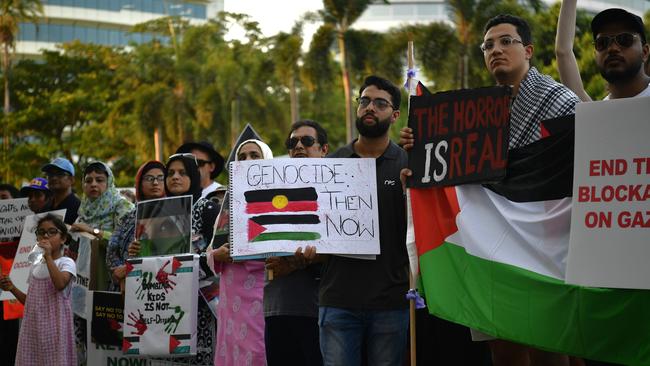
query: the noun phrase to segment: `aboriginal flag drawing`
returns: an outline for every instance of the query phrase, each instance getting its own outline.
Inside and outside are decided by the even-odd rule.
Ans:
[[[318,208],[316,189],[312,187],[306,188],[273,189],[249,191],[244,193],[246,204],[246,213],[251,215],[248,219],[248,242],[256,242],[277,240],[308,241],[320,239],[320,233],[310,230],[310,226],[317,225],[321,222],[316,212]]]

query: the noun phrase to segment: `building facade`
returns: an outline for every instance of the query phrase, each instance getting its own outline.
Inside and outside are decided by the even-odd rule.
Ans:
[[[16,54],[20,57],[33,57],[38,55],[42,49],[51,50],[55,49],[57,44],[78,40],[85,43],[92,43],[104,45],[127,46],[130,42],[143,43],[151,40],[152,34],[129,32],[134,25],[168,15],[178,15],[187,19],[192,23],[203,22],[207,19],[213,17],[224,8],[224,0],[196,1],[164,0],[43,0],[44,10],[44,16],[37,24],[29,23],[20,23],[20,31],[16,46]]]

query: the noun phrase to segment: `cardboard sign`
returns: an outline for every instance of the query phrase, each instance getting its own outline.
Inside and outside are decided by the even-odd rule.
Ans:
[[[34,214],[29,208],[27,203],[28,199],[26,198],[19,198],[17,199],[12,199],[0,200],[0,238],[9,238],[20,237],[23,228],[25,217]]]
[[[186,356],[196,354],[198,302],[199,255],[178,255],[127,260],[127,273],[125,295],[125,322],[123,334],[123,353],[130,355],[169,356]]]
[[[187,253],[191,252],[192,196],[179,196],[143,201],[138,203],[136,217],[136,237],[140,242],[141,248],[140,253],[141,257]]]
[[[297,247],[316,246],[318,253],[380,255],[375,159],[272,159],[232,162],[230,169],[230,213],[238,220],[231,220],[231,256],[235,258],[248,258],[279,253],[293,253]]]
[[[37,242],[35,231],[38,220],[42,217],[51,214],[58,216],[63,220],[65,216],[65,210],[59,210],[26,216],[24,222],[24,229],[21,236],[16,254],[12,266],[11,271],[9,275],[15,287],[27,295],[28,285],[27,280],[29,275],[31,264],[28,260],[28,255]],[[0,300],[9,300],[15,298],[11,292],[3,291],[0,294]]]
[[[510,95],[511,91],[510,87],[488,87],[490,88],[468,89],[418,96],[411,96],[410,102],[408,126],[413,129],[415,142],[413,147],[409,152],[409,166],[413,174],[407,182],[409,187],[446,186],[497,180],[505,175],[508,148]]]
[[[650,254],[650,168],[650,126],[647,119],[650,114],[650,97],[611,100],[578,104],[576,109],[573,205],[566,282],[588,286],[642,289],[650,289],[650,266],[646,265]]]

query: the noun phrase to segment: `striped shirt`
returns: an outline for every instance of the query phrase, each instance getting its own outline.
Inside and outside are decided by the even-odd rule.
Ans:
[[[518,93],[515,97],[511,107],[509,148],[511,149],[529,144],[541,138],[540,122],[550,119],[575,113],[575,105],[581,101],[573,92],[547,75],[540,74],[535,67],[531,67],[520,85]]]

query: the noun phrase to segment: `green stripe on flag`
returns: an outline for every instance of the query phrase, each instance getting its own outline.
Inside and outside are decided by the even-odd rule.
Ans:
[[[252,242],[268,241],[275,240],[292,240],[303,241],[316,240],[321,238],[320,234],[316,232],[271,232],[269,233],[264,233],[260,234],[253,239]]]
[[[638,290],[590,288],[566,284],[562,281],[514,266],[493,262],[468,254],[463,247],[449,243],[445,244],[420,256],[420,268],[427,305],[431,313],[442,318],[471,327],[500,338],[531,345],[546,350],[580,356],[585,358],[625,364],[650,365],[650,291]]]

